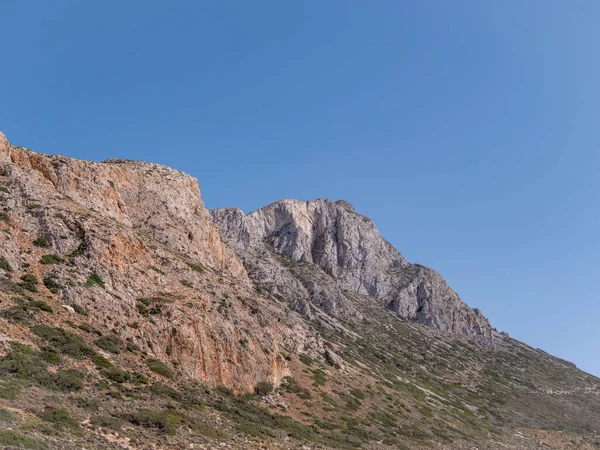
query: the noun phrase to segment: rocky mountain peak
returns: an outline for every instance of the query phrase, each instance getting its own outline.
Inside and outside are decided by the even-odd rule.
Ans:
[[[357,213],[352,205],[343,199],[336,202],[321,198],[307,201],[288,199],[278,201],[245,215],[238,209],[219,208],[210,212],[222,235],[244,261],[250,276],[254,281],[284,297],[299,311],[307,315],[311,315],[311,305],[335,316],[351,316],[357,312],[345,292],[373,297],[399,316],[415,320],[435,330],[470,338],[492,346],[494,331],[484,316],[468,307],[446,283],[438,273],[426,267],[411,264],[388,242],[382,237],[372,220]],[[308,264],[303,266],[286,262],[281,256],[293,262]]]

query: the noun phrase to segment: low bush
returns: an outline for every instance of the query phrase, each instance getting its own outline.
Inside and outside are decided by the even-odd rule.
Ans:
[[[81,306],[74,304],[72,306],[76,313],[77,313],[84,316],[88,316],[88,314]]]
[[[187,262],[186,264],[193,270],[197,272],[202,273],[204,272],[204,267],[200,264]]]
[[[163,383],[157,382],[148,387],[149,391],[156,395],[178,401],[182,398],[179,392],[175,389]]]
[[[0,311],[0,317],[12,322],[26,324],[30,318],[30,314],[28,313],[27,308],[21,305],[16,305],[4,310]]]
[[[97,274],[93,273],[88,276],[88,277],[86,281],[86,286],[88,287],[99,286],[103,288],[105,287],[105,283],[101,277]]]
[[[64,392],[73,392],[81,390],[83,386],[84,375],[80,372],[76,370],[64,370],[60,369],[55,373],[48,372],[38,380],[43,386],[47,388]]]
[[[98,427],[109,428],[115,430],[120,430],[123,425],[123,420],[119,418],[113,416],[101,415],[95,415],[90,418],[90,422],[93,426]]]
[[[148,379],[144,374],[137,372],[133,372],[131,375],[131,382],[135,384],[148,384],[149,380]]]
[[[126,414],[125,417],[128,421],[135,425],[157,430],[162,433],[172,435],[176,434],[177,428],[182,421],[183,417],[181,414],[173,410],[168,410],[160,411],[148,409],[141,409],[137,411],[138,412]]]
[[[56,429],[60,430],[64,430],[65,428],[74,429],[79,429],[80,427],[78,422],[70,416],[70,414],[64,409],[47,408],[36,415],[41,419],[52,424]]]
[[[18,385],[10,381],[0,381],[0,398],[11,400],[15,399],[20,392],[22,388]]]
[[[43,301],[39,300],[35,300],[29,303],[33,307],[43,311],[52,313],[53,311],[52,307],[47,303]]]
[[[37,286],[39,283],[37,278],[34,274],[30,273],[26,274],[21,277],[21,283],[19,283],[19,286],[31,292],[37,292]]]
[[[165,364],[161,361],[156,359],[147,359],[147,364],[150,370],[164,377],[169,378],[173,378],[173,374],[172,369]]]
[[[55,294],[57,294],[59,290],[61,287],[55,280],[49,277],[45,277],[44,279],[43,277],[43,283],[47,289],[51,292]]]
[[[64,262],[64,261],[59,255],[53,254],[46,254],[48,255],[43,255],[40,260],[40,263],[46,265],[59,264]]]
[[[95,367],[104,368],[108,368],[113,367],[113,364],[107,359],[100,355],[96,354],[91,358],[93,363],[97,366]]]
[[[38,237],[33,241],[33,245],[39,247],[44,248],[48,248],[50,247],[50,243],[49,242],[46,238],[42,237]]]
[[[53,364],[57,364],[61,362],[61,358],[60,353],[56,348],[52,347],[46,347],[42,349],[41,355],[42,359],[48,363]]]
[[[138,311],[141,315],[146,316],[160,314],[162,311],[163,304],[167,302],[167,300],[161,297],[151,297],[147,298],[136,298],[136,307]]]
[[[105,336],[101,337],[94,342],[98,347],[109,352],[116,354],[120,353],[121,342],[119,338],[113,335],[108,335],[110,336]]]
[[[98,336],[102,336],[102,333],[94,328],[88,324],[84,323],[76,325],[76,327],[86,332],[98,335]]]
[[[267,395],[273,391],[273,386],[270,382],[266,381],[261,381],[255,386],[254,391],[257,395],[262,396],[263,396]]]
[[[8,272],[12,272],[12,268],[7,259],[3,256],[1,257],[0,258],[0,269],[2,269]]]
[[[0,429],[0,446],[11,448],[20,448],[34,450],[44,450],[48,448],[45,443],[39,440],[22,434],[16,431],[8,429]]]
[[[83,359],[94,355],[95,353],[93,349],[85,343],[81,337],[73,333],[67,331],[61,328],[55,328],[45,325],[35,325],[29,329],[37,336],[43,339],[62,353],[76,359]]]
[[[119,384],[124,383],[129,381],[131,377],[130,373],[126,371],[116,367],[112,367],[106,369],[102,371],[102,375],[108,379]]]

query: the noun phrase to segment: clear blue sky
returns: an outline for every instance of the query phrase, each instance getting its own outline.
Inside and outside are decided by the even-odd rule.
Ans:
[[[362,1],[126,1],[4,0],[0,2],[0,127],[13,143],[40,151],[96,160],[115,157],[150,160],[179,168],[198,177],[207,207],[238,206],[248,212],[279,198],[345,198],[374,220],[380,230],[409,260],[437,268],[468,304],[481,308],[499,330],[577,364],[582,369],[600,375],[600,172],[600,26],[600,1],[572,1]]]

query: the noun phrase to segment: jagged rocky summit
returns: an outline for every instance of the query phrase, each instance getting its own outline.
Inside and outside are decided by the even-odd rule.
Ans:
[[[310,316],[315,306],[331,315],[346,318],[359,313],[347,297],[347,292],[369,296],[403,318],[412,319],[439,332],[470,338],[488,346],[493,346],[496,333],[479,310],[469,308],[435,270],[416,264],[411,264],[388,242],[381,236],[372,220],[357,213],[347,201],[332,202],[326,199],[308,201],[280,200],[246,215],[239,208],[217,208],[210,212],[227,244],[235,248],[253,282],[272,292],[285,298],[300,313]]]

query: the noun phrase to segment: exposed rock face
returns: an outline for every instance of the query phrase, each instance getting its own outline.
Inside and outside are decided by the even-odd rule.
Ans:
[[[257,382],[267,380],[276,384],[290,372],[281,352],[323,352],[318,336],[305,324],[287,316],[268,300],[252,291],[246,271],[235,253],[222,243],[220,235],[202,201],[196,180],[181,172],[156,164],[116,160],[95,163],[59,156],[43,155],[12,145],[0,133],[0,180],[7,191],[0,193],[3,210],[7,211],[8,219],[0,222],[0,255],[10,264],[11,273],[0,270],[0,276],[16,283],[25,273],[34,273],[41,289],[67,305],[82,307],[98,323],[118,331],[123,339],[128,339],[150,355],[166,361],[176,359],[183,373],[213,385],[225,385],[240,391],[251,391]],[[63,261],[56,264],[40,264],[41,256],[55,254]],[[57,286],[52,294],[42,284],[42,280],[53,280]],[[32,245],[36,238],[47,239],[47,249]],[[103,281],[101,285],[89,280],[93,274]]]
[[[237,258],[222,245],[218,231],[213,225],[209,214],[202,202],[197,181],[187,174],[167,167],[149,163],[119,160],[108,160],[101,164],[59,156],[38,154],[22,148],[10,148],[4,136],[0,140],[0,160],[2,174],[16,178],[22,189],[27,190],[38,184],[43,184],[80,205],[95,211],[124,225],[135,228],[173,249],[195,257],[201,262],[224,271],[237,278],[245,278],[245,272]]]
[[[355,212],[348,202],[282,200],[245,216],[240,209],[218,209],[209,213],[204,206],[196,180],[182,172],[151,163],[116,160],[94,163],[61,156],[43,155],[12,145],[0,134],[0,180],[7,189],[1,200],[10,220],[0,223],[7,233],[0,233],[2,255],[14,270],[7,277],[16,281],[26,273],[33,273],[39,281],[51,279],[57,286],[53,291],[65,305],[82,307],[98,322],[118,331],[149,354],[166,361],[175,357],[184,373],[212,384],[223,384],[241,391],[251,390],[258,381],[269,380],[275,384],[290,373],[282,354],[299,351],[321,357],[326,354],[319,336],[309,325],[288,313],[272,300],[283,299],[306,318],[325,313],[334,319],[359,321],[363,314],[360,302],[381,300],[386,308],[437,330],[489,343],[491,330],[486,318],[467,307],[433,270],[409,264],[379,233],[371,220]],[[55,254],[65,262],[60,264],[39,264],[42,255]],[[33,246],[33,241],[40,236],[48,241],[49,249]],[[89,281],[93,274],[102,280],[101,286]]]
[[[358,313],[345,296],[344,291],[375,297],[385,302],[388,308],[403,317],[415,320],[435,330],[470,338],[491,345],[493,332],[487,319],[477,310],[471,310],[447,285],[438,273],[428,268],[409,264],[399,252],[381,236],[371,220],[355,212],[354,208],[346,201],[332,202],[323,198],[313,201],[281,200],[246,215],[239,209],[220,208],[210,211],[225,240],[235,248],[244,261],[253,280],[287,299],[299,312],[310,316],[309,302],[335,316],[348,317]],[[305,266],[287,263],[285,259],[309,264]]]

